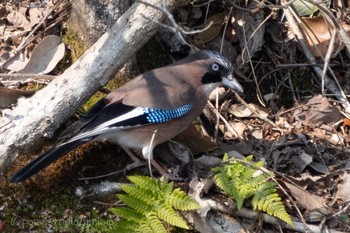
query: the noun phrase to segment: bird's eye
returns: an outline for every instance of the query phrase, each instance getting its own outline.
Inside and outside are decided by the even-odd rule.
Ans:
[[[219,71],[219,65],[217,63],[213,63],[211,66],[212,70],[215,71]]]

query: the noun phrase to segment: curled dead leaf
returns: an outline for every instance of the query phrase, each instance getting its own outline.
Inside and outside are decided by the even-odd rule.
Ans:
[[[235,116],[238,117],[253,117],[255,116],[253,112],[246,106],[242,104],[236,104],[229,107],[229,112]],[[252,104],[248,104],[250,108],[254,110],[258,113],[261,118],[265,118],[268,117],[268,113],[267,113],[256,105]]]
[[[286,182],[284,182],[284,183],[290,191],[291,192],[291,196],[295,198],[302,207],[310,211],[312,210],[319,209],[323,208],[324,206],[323,202],[323,198],[316,195],[312,194],[305,190],[300,187],[296,186],[293,184]]]
[[[33,51],[29,61],[25,67],[17,73],[36,74],[46,74],[52,71],[60,60],[63,58],[65,51],[65,46],[59,37],[54,35],[49,35],[42,40],[36,47]]]

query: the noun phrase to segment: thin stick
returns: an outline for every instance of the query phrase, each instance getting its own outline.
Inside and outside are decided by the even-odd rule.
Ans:
[[[217,116],[221,117],[220,118],[225,124],[230,132],[235,136],[241,139],[242,139],[234,129],[229,123],[220,113],[213,105],[209,100],[207,103]]]
[[[204,32],[205,31],[211,27],[213,23],[213,21],[211,21],[208,25],[201,29],[188,31],[184,29],[184,28],[177,24],[173,16],[169,11],[166,4],[166,0],[162,0],[162,6],[160,7],[151,4],[147,2],[137,0],[136,2],[138,2],[144,4],[160,11],[164,13],[169,21],[170,21],[171,26],[157,22],[156,22],[143,14],[142,16],[151,21],[156,23],[160,26],[166,28],[178,36],[182,43],[189,46],[190,47],[192,47],[192,45],[188,43],[185,39],[183,35],[190,35]]]
[[[148,150],[148,164],[150,172],[151,177],[153,177],[151,165],[151,160],[153,160],[153,149],[154,145],[153,147],[155,137],[157,133],[158,129],[157,129],[153,132],[152,136]]]
[[[239,102],[240,102],[244,105],[255,115],[260,119],[266,122],[275,127],[277,127],[277,125],[273,122],[267,118],[266,117],[262,117],[259,113],[248,104],[236,93],[235,92],[235,96]]]

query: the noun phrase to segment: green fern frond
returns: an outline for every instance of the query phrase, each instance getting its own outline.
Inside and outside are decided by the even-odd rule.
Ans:
[[[184,220],[174,209],[183,210],[193,210],[200,207],[198,203],[178,188],[173,190],[174,185],[173,181],[169,183],[166,179],[162,181],[148,177],[136,176],[127,177],[133,184],[120,185],[121,189],[127,193],[125,194],[117,194],[117,197],[127,205],[127,207],[122,207],[112,208],[109,210],[124,220],[117,223],[117,232],[119,232],[119,226],[125,232],[151,232],[167,232],[163,224],[167,223],[173,226],[190,229]],[[126,226],[129,224],[133,226]]]
[[[245,199],[243,196],[239,195],[238,195],[235,197],[234,198],[236,201],[236,205],[238,210],[240,210],[244,203]]]
[[[169,197],[171,194],[173,190],[174,186],[174,182],[168,182],[167,179],[164,179],[161,183],[160,189],[162,190],[162,194],[165,199]]]
[[[258,169],[264,166],[264,161],[252,163],[253,156],[249,156],[243,159],[243,164],[235,159],[230,160],[221,167],[212,168],[215,173],[214,178],[217,185],[227,194],[236,200],[237,209],[240,209],[246,199],[251,198],[251,202],[254,208],[265,212],[271,215],[281,219],[289,224],[293,225],[291,218],[286,211],[282,201],[276,190],[276,183],[268,181],[273,175],[272,171],[263,172]],[[227,155],[225,155],[223,159],[228,160]],[[249,163],[251,165],[246,165],[245,163]]]
[[[223,161],[228,161],[230,159],[228,153],[225,153],[223,159]]]
[[[166,222],[167,222],[172,225],[175,226],[185,229],[189,229],[188,225],[186,223],[174,210],[174,209],[169,206],[165,205],[158,211],[158,217]]]
[[[258,204],[259,200],[268,195],[276,192],[276,188],[275,190],[276,184],[272,182],[265,182],[258,186],[257,187],[256,192],[252,199],[252,204],[255,210],[256,209],[257,209]]]
[[[184,192],[178,188],[171,193],[166,200],[169,205],[176,209],[183,211],[194,210],[200,208],[200,206],[195,200],[190,197]]]
[[[139,232],[152,233],[167,233],[167,232],[164,226],[155,213],[151,212],[146,215],[144,220],[140,223],[139,228],[141,231]]]
[[[134,185],[130,185],[128,184],[126,185],[124,184],[119,187],[125,192],[131,196],[132,196],[138,199],[142,200],[149,205],[152,205],[153,201],[159,199],[160,190],[156,191],[155,191],[151,189],[145,189],[145,188]]]
[[[142,214],[148,213],[147,212],[150,210],[151,206],[147,204],[144,200],[140,200],[139,198],[136,198],[130,195],[121,194],[117,194],[117,197],[127,205]]]
[[[109,232],[128,233],[133,232],[137,232],[138,230],[138,226],[136,225],[131,221],[123,220],[118,221],[120,222],[115,223],[111,229],[108,229]]]
[[[290,215],[286,212],[285,208],[282,202],[276,202],[272,204],[271,205],[270,207],[273,211],[271,215],[272,215],[288,223],[293,226],[294,226],[294,224],[293,220],[292,220]]]
[[[268,214],[276,217],[292,225],[294,225],[294,224],[290,216],[286,211],[282,201],[281,202],[281,198],[276,194],[272,194],[267,197],[260,200],[259,200],[258,204],[256,208],[263,211],[268,213]]]
[[[157,179],[153,179],[152,177],[142,176],[128,176],[127,178],[135,185],[146,190],[154,190],[155,192],[159,192],[160,190],[161,185],[161,181]]]
[[[218,172],[215,176],[214,174],[214,178],[218,187],[219,187],[225,192],[229,195],[231,196],[235,196],[233,193],[232,187],[233,187],[232,181],[230,180],[229,176],[222,171],[222,169],[213,169],[214,172]]]
[[[134,223],[139,221],[139,219],[143,217],[143,215],[133,209],[128,208],[124,207],[120,207],[116,208],[113,208],[109,209],[109,211],[115,214],[120,216],[122,218],[128,221],[130,221],[134,222]]]

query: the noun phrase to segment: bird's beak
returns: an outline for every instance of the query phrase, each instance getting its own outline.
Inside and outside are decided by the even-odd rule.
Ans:
[[[242,93],[243,93],[243,89],[241,85],[239,83],[234,77],[233,74],[231,74],[223,78],[222,83],[225,86],[237,92]]]

